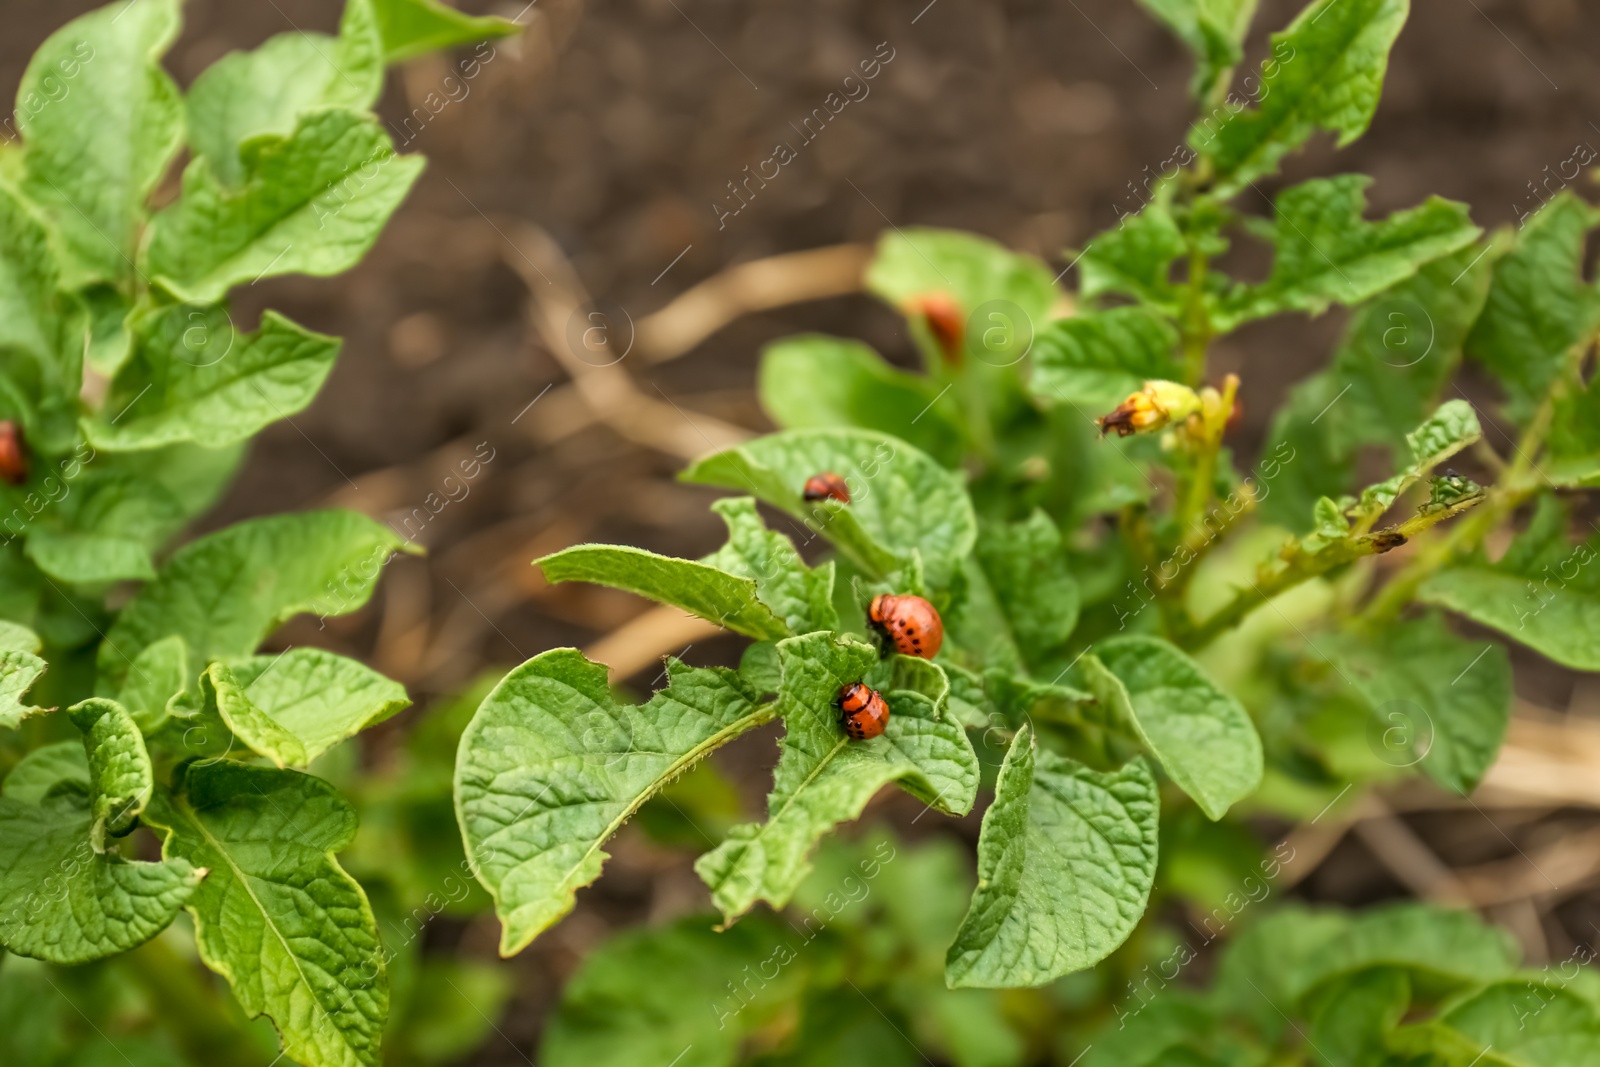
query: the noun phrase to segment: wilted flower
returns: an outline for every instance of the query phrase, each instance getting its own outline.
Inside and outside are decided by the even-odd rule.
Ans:
[[[1102,433],[1114,432],[1123,437],[1138,433],[1160,430],[1175,421],[1185,420],[1202,409],[1200,397],[1191,389],[1181,384],[1163,380],[1145,381],[1141,391],[1131,394],[1111,413],[1097,420]]]

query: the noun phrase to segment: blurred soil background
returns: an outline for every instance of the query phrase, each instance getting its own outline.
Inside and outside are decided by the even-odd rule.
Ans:
[[[752,388],[761,345],[797,331],[859,336],[899,363],[912,356],[899,316],[862,294],[794,302],[737,318],[679,355],[666,327],[719,321],[717,298],[650,320],[690,288],[742,263],[823,246],[869,243],[888,226],[931,225],[972,229],[1066,268],[1075,249],[1142,203],[1139,186],[1184,141],[1190,63],[1179,43],[1130,0],[764,0],[754,3],[627,0],[466,3],[465,9],[522,17],[528,32],[478,51],[477,77],[461,78],[463,54],[411,63],[393,76],[381,110],[405,150],[427,154],[429,169],[364,265],[341,280],[275,280],[239,295],[235,317],[244,328],[267,306],[346,340],[344,356],[314,408],[266,431],[212,523],[336,503],[387,519],[428,547],[428,558],[394,561],[371,608],[348,619],[292,626],[281,641],[331,645],[405,682],[420,706],[373,734],[364,758],[379,764],[436,700],[550,647],[574,645],[632,660],[635,688],[648,689],[663,650],[699,663],[733,662],[738,644],[701,634],[626,594],[580,586],[546,587],[530,559],[590,539],[697,557],[721,543],[710,492],[674,481],[684,459],[736,434],[767,429]],[[1474,902],[1516,931],[1535,962],[1562,958],[1600,922],[1600,686],[1516,650],[1521,704],[1506,762],[1472,805],[1405,790],[1303,838],[1300,894],[1357,904],[1410,894]],[[1352,170],[1373,174],[1373,213],[1411,206],[1433,193],[1468,202],[1480,225],[1504,225],[1537,205],[1530,191],[1583,145],[1600,146],[1600,7],[1577,0],[1419,0],[1395,51],[1383,102],[1369,135],[1337,157],[1326,137],[1292,160],[1285,180]],[[515,960],[515,1001],[474,1063],[523,1063],[560,986],[586,951],[614,929],[707,906],[688,854],[662,849],[631,828],[615,841],[605,878],[580,894],[578,911]],[[1340,319],[1262,323],[1219,345],[1212,366],[1241,373],[1248,404],[1239,457],[1250,459],[1284,391],[1328,356]],[[168,64],[183,85],[225,52],[292,29],[332,31],[340,6],[324,0],[187,0],[187,27]],[[0,89],[9,94],[44,36],[94,3],[9,0],[0,53]],[[792,129],[876,52],[881,72],[809,145]],[[774,270],[779,293],[850,288],[853,252]],[[722,761],[757,803],[772,757],[770,733],[736,743]],[[428,930],[429,947],[493,957],[493,931],[440,917]],[[573,281],[600,303],[613,348],[605,359],[550,343],[591,326]],[[782,142],[799,154],[741,208],[728,191]],[[1287,23],[1299,1],[1263,0],[1250,55],[1263,55],[1266,29]],[[874,812],[904,825],[917,806],[884,797]],[[460,460],[486,461],[475,479],[460,479]]]

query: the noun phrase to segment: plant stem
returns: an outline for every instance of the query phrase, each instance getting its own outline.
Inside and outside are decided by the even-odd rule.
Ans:
[[[1149,526],[1147,509],[1142,505],[1130,505],[1121,512],[1119,523],[1125,542],[1131,547],[1147,580],[1146,585],[1152,592],[1167,635],[1175,639],[1191,630],[1193,625],[1182,604],[1161,581],[1160,574],[1163,566],[1153,533]]]
[[[1185,364],[1185,382],[1192,387],[1200,385],[1205,377],[1207,352],[1212,333],[1210,318],[1204,303],[1204,284],[1209,265],[1209,257],[1198,248],[1190,247],[1188,259],[1188,273],[1180,331]]]
[[[1195,649],[1202,647],[1236,625],[1263,604],[1310,579],[1320,577],[1336,568],[1368,556],[1381,554],[1409,541],[1429,528],[1470,508],[1485,505],[1480,497],[1452,507],[1422,514],[1373,534],[1350,537],[1314,551],[1305,551],[1302,542],[1295,542],[1285,549],[1282,566],[1259,574],[1249,590],[1241,590],[1231,602],[1195,629],[1188,647]],[[1476,525],[1470,521],[1455,528],[1445,542],[1472,535],[1462,532]]]

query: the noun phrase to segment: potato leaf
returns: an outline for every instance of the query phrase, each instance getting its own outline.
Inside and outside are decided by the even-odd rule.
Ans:
[[[838,614],[833,603],[834,567],[832,560],[815,570],[806,566],[788,537],[768,530],[759,516],[754,498],[724,498],[711,506],[723,519],[729,530],[728,544],[702,562],[755,582],[758,597],[784,620],[789,630],[795,634],[839,628]]]
[[[762,350],[758,387],[761,405],[773,422],[785,430],[845,427],[869,429],[891,434],[919,448],[947,466],[954,466],[960,458],[963,430],[953,400],[933,385],[930,379],[894,368],[869,347],[859,342],[820,335],[802,335],[777,341]]]
[[[1381,444],[1399,452],[1397,466],[1411,455],[1404,436],[1431,414],[1451,373],[1460,365],[1462,346],[1485,302],[1497,248],[1470,247],[1422,266],[1414,276],[1374,297],[1353,316],[1330,368],[1294,388],[1288,405],[1280,410],[1263,454],[1272,460],[1271,477],[1263,479],[1263,510],[1270,518],[1298,532],[1304,530],[1314,501],[1320,496],[1338,497],[1350,489],[1356,454],[1364,444]]]
[[[1112,773],[1098,773],[1036,746],[1031,727],[1019,729],[1001,768],[993,803],[983,817],[978,846],[978,888],[946,958],[946,979],[951,988],[1036,986],[1099,962],[1125,940],[1145,910],[1155,873],[1159,800],[1155,779],[1141,758]]]
[[[1141,0],[1142,4],[1171,28],[1195,54],[1196,70],[1189,90],[1196,100],[1206,101],[1223,75],[1241,61],[1243,42],[1255,13],[1258,0]]]
[[[241,522],[187,544],[172,555],[155,581],[142,588],[123,610],[101,646],[98,663],[102,684],[118,690],[125,680],[131,663],[150,645],[171,634],[185,639],[197,665],[251,654],[265,637],[294,615],[309,612],[338,616],[360,608],[370,596],[384,562],[396,551],[419,551],[382,525],[354,512],[330,510],[286,514]]]
[[[15,649],[0,650],[0,725],[16,729],[24,718],[41,710],[23,703],[24,696],[46,669],[46,663],[36,655]]]
[[[363,111],[372,107],[381,93],[385,68],[384,46],[372,0],[347,0],[337,37],[297,30],[276,35],[251,52],[232,52],[207,68],[195,81],[185,98],[190,145],[195,155],[206,159],[219,182],[236,188],[247,177],[239,146],[262,134],[291,135],[302,112],[335,105]]]
[[[1457,638],[1436,614],[1415,620],[1392,623],[1367,638],[1344,634],[1327,646],[1343,676],[1355,686],[1372,709],[1375,727],[1383,741],[1380,757],[1394,765],[1418,764],[1438,785],[1463,795],[1472,791],[1493,762],[1504,739],[1511,712],[1513,691],[1510,660],[1503,645]]]
[[[35,655],[41,651],[42,643],[38,635],[28,628],[19,624],[5,620],[0,620],[0,651],[20,651]]]
[[[703,918],[689,917],[662,928],[630,930],[610,939],[590,953],[567,985],[545,1033],[536,1059],[549,1067],[626,1067],[679,1060],[677,1067],[730,1067],[739,1062],[742,1041],[789,1010],[838,954],[827,940],[809,944],[776,916],[756,915],[722,933],[709,929]],[[766,966],[773,975],[736,996],[727,991],[729,976]]]
[[[1522,980],[1507,979],[1488,986],[1449,1006],[1437,1020],[1422,1025],[1440,1046],[1448,1042],[1453,1051],[1466,1056],[1481,1055],[1486,1067],[1587,1067],[1600,1045],[1600,1009],[1573,990],[1565,988],[1559,981],[1540,981],[1541,976]]]
[[[90,780],[91,812],[90,843],[96,852],[107,852],[106,836],[123,836],[131,830],[154,792],[154,772],[142,736],[130,714],[115,701],[93,698],[68,708],[68,715],[82,734]]]
[[[114,853],[98,855],[91,843],[92,815],[87,797],[70,790],[32,804],[9,794],[0,799],[0,944],[13,953],[62,964],[82,963],[131,950],[151,938],[171,923],[206,874],[179,857],[156,863],[126,861]]]
[[[1482,231],[1470,222],[1466,205],[1433,197],[1417,208],[1397,212],[1381,222],[1367,222],[1363,217],[1369,176],[1346,175],[1312,180],[1288,188],[1277,195],[1273,240],[1276,250],[1271,276],[1261,285],[1244,287],[1224,301],[1214,317],[1218,329],[1230,330],[1244,321],[1291,310],[1320,314],[1332,303],[1354,305],[1412,276],[1421,265],[1473,244]]]
[[[1042,332],[1035,343],[1031,389],[1041,400],[1071,404],[1087,418],[1107,413],[1149,379],[1174,379],[1181,373],[1174,355],[1178,333],[1163,316],[1143,308],[1125,307],[1096,312],[1088,312],[1053,323]]]
[[[85,421],[85,432],[94,446],[111,451],[144,450],[188,441],[213,450],[247,440],[268,425],[304,410],[314,400],[341,349],[338,339],[313,333],[268,310],[257,334],[238,334],[224,308],[197,309],[174,305],[145,317],[134,328],[135,345],[132,357],[120,367],[100,417]]]
[[[1026,664],[1037,670],[1062,650],[1077,624],[1079,609],[1079,589],[1068,567],[1061,536],[1054,522],[1043,511],[1035,511],[1025,521],[982,526],[976,554]]]
[[[147,200],[181,146],[184,129],[182,97],[158,61],[180,32],[178,0],[133,0],[107,5],[67,24],[49,37],[32,58],[18,90],[17,114],[25,145],[21,190],[47,214],[62,243],[64,285],[73,289],[95,281],[126,283],[133,279]]]
[[[1191,128],[1189,142],[1212,163],[1215,187],[1221,196],[1231,196],[1275,170],[1283,157],[1301,146],[1318,128],[1337,132],[1339,147],[1347,145],[1366,131],[1379,102],[1389,51],[1407,16],[1410,0],[1318,0],[1306,7],[1285,32],[1272,35],[1273,55],[1261,65],[1256,107],[1235,111],[1224,104]]]
[[[194,686],[198,672],[191,668],[188,646],[180,635],[175,634],[146,646],[132,662],[116,701],[126,708],[144,734],[151,735],[173,714],[192,711],[199,702]]]
[[[1152,202],[1137,214],[1124,217],[1116,228],[1098,235],[1082,251],[1078,259],[1080,295],[1090,299],[1113,293],[1129,296],[1168,314],[1175,315],[1179,305],[1178,291],[1170,279],[1172,263],[1187,253],[1187,242],[1170,213],[1160,202]],[[1175,3],[1185,3],[1189,0],[1170,0]]]
[[[1313,999],[1306,1012],[1311,1025],[1307,1040],[1325,1061],[1337,1064],[1355,1064],[1379,1062],[1389,1046],[1387,1040],[1403,1018],[1411,1003],[1411,983],[1404,969],[1375,968],[1349,975],[1330,983]]]
[[[66,789],[88,796],[91,786],[88,765],[84,745],[80,739],[71,739],[44,745],[34,749],[17,762],[0,782],[0,795],[36,806],[41,805],[49,794],[60,789]]]
[[[1410,902],[1369,910],[1354,917],[1339,936],[1323,941],[1294,973],[1282,974],[1280,991],[1291,1005],[1322,983],[1377,966],[1400,968],[1432,984],[1461,987],[1504,977],[1516,963],[1516,948],[1507,932],[1486,924],[1473,913],[1441,909]]]
[[[1600,671],[1600,564],[1600,535],[1573,546],[1566,537],[1564,508],[1545,504],[1543,525],[1538,519],[1496,564],[1480,556],[1438,572],[1422,584],[1417,597],[1424,602],[1449,609],[1491,628],[1561,664],[1580,670]],[[1540,525],[1554,527],[1547,534]]]
[[[466,15],[437,0],[373,0],[376,10],[387,62],[395,63],[434,51],[514,35],[522,29],[518,23],[509,19],[490,16],[479,17]]]
[[[1118,723],[1141,741],[1168,774],[1213,821],[1221,818],[1231,806],[1256,791],[1265,769],[1261,739],[1248,713],[1238,701],[1215,685],[1192,660],[1167,642],[1152,637],[1126,636],[1096,644],[1094,654],[1084,657],[1083,674],[1088,688]]]
[[[502,925],[501,954],[512,956],[572,909],[577,889],[598,878],[606,855],[601,846],[653,794],[719,746],[771,718],[771,709],[758,707],[755,693],[728,670],[691,668],[675,660],[668,660],[669,685],[643,705],[620,705],[611,696],[606,669],[568,648],[543,653],[512,671],[486,698],[461,738],[456,773],[456,809],[467,854],[478,877],[494,897]]]
[[[27,388],[36,406],[70,409],[80,386],[82,342],[77,329],[83,324],[73,314],[71,303],[57,292],[60,271],[50,249],[48,231],[36,213],[8,188],[0,187],[0,346],[6,350],[5,374]]]
[[[875,650],[858,640],[831,633],[812,633],[778,643],[783,679],[776,708],[787,726],[768,802],[768,821],[736,826],[718,848],[700,857],[695,866],[729,924],[762,899],[783,907],[810,868],[808,856],[820,838],[839,822],[856,818],[882,785],[906,780],[909,790],[935,807],[961,815],[972,808],[978,782],[978,765],[964,730],[947,711],[948,685],[937,667],[924,661],[901,664],[902,656],[880,665]],[[844,734],[834,702],[842,685],[866,679],[882,692],[892,712],[885,734],[878,738],[853,743]]]
[[[680,476],[683,480],[749,492],[761,500],[806,520],[870,575],[880,578],[907,564],[914,553],[920,554],[930,585],[946,587],[959,561],[971,550],[975,540],[975,518],[960,475],[946,470],[925,454],[888,435],[862,430],[797,430],[768,435],[698,461]],[[853,498],[848,506],[829,499],[810,506],[800,496],[806,479],[829,470],[845,478]]]
[[[302,113],[289,137],[269,133],[250,140],[241,149],[246,178],[236,190],[224,186],[205,159],[197,159],[185,170],[182,199],[155,217],[148,255],[149,271],[161,284],[183,300],[203,304],[221,300],[232,287],[283,274],[335,275],[355,265],[373,244],[388,218],[399,205],[424,167],[420,156],[396,156],[388,136],[375,119],[350,110],[336,108]]]
[[[761,600],[755,579],[728,573],[710,564],[664,556],[631,546],[578,545],[536,560],[548,582],[583,581],[618,588],[673,605],[730,630],[760,640],[789,636],[788,625]]]
[[[325,781],[299,772],[218,761],[189,765],[177,795],[158,794],[146,818],[164,831],[163,854],[211,870],[186,905],[194,918],[201,959],[231,983],[236,998],[249,1016],[269,1015],[277,1029],[287,1056],[309,1067],[376,1065],[389,996],[384,953],[365,893],[333,857],[354,838],[358,820],[352,807]]]
[[[259,656],[211,664],[206,678],[219,715],[239,740],[280,767],[304,767],[337,744],[411,706],[404,687],[354,660],[320,649],[297,648],[275,656]]]
[[[1525,222],[1511,251],[1496,263],[1486,305],[1466,344],[1468,355],[1491,371],[1506,389],[1510,415],[1519,421],[1529,419],[1564,369],[1575,346],[1589,335],[1600,318],[1600,298],[1581,276],[1586,237],[1600,213],[1569,192],[1562,192]]]
[[[1355,511],[1372,518],[1382,515],[1401,494],[1440,464],[1480,440],[1483,433],[1475,410],[1467,400],[1453,399],[1446,402],[1432,415],[1406,437],[1411,460],[1398,474],[1383,482],[1363,490]]]

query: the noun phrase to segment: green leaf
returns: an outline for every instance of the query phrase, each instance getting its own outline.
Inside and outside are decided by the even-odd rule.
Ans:
[[[0,618],[0,651],[19,651],[31,654],[38,654],[42,648],[42,643],[38,635],[26,627]]]
[[[157,794],[146,819],[165,830],[163,854],[211,869],[189,903],[202,961],[229,980],[237,1000],[251,1018],[267,1014],[279,1032],[286,1056],[310,1067],[340,1067],[379,1063],[378,1044],[389,1004],[385,959],[371,908],[360,886],[338,865],[333,854],[348,845],[357,830],[357,814],[327,782],[298,772],[221,761],[191,764],[177,795]]]
[[[1066,555],[1059,529],[1043,511],[1036,511],[1023,522],[985,525],[975,554],[1000,605],[1026,664],[1037,669],[1062,650],[1077,624],[1079,609],[1079,589],[1066,563]]]
[[[1170,280],[1172,263],[1187,253],[1187,244],[1183,234],[1167,209],[1158,202],[1151,202],[1138,214],[1122,218],[1117,228],[1100,234],[1082,250],[1078,260],[1081,296],[1089,300],[1111,293],[1130,296],[1170,314],[1175,314],[1179,305],[1178,289]],[[1190,0],[1154,0],[1158,2],[1181,4]]]
[[[462,737],[456,771],[456,808],[466,849],[476,874],[494,897],[503,928],[500,953],[512,956],[573,908],[576,890],[596,879],[607,856],[601,846],[651,796],[720,745],[771,718],[771,712],[756,705],[756,694],[728,670],[692,668],[668,659],[669,685],[641,706],[619,704],[611,697],[606,668],[567,648],[539,655],[511,672],[486,698]]]
[[[193,161],[184,173],[182,199],[155,217],[148,255],[150,273],[178,298],[200,305],[220,301],[232,287],[283,274],[334,275],[353,267],[367,252],[424,167],[421,156],[397,156],[387,135],[377,120],[347,109],[302,112],[291,136],[264,135],[247,142],[241,149],[246,178],[236,190],[224,186],[204,159]]]
[[[340,340],[306,330],[274,312],[264,313],[258,334],[237,334],[224,307],[199,309],[178,305],[156,311],[136,323],[134,352],[115,377],[100,417],[84,421],[84,430],[94,446],[110,451],[145,450],[188,441],[212,450],[247,440],[268,425],[304,410],[315,399],[340,350]]]
[[[142,735],[129,713],[116,702],[100,698],[93,698],[68,708],[68,715],[82,734],[89,772],[92,815],[90,842],[96,852],[106,852],[106,836],[122,836],[131,831],[151,798],[154,788],[154,773]]]
[[[8,795],[0,800],[0,942],[13,953],[62,964],[87,962],[133,949],[168,926],[207,873],[180,858],[158,863],[129,862],[114,854],[97,854],[91,843],[91,814],[86,798],[68,792],[34,805]]]
[[[1264,514],[1273,521],[1302,532],[1317,496],[1340,496],[1348,490],[1355,475],[1355,457],[1364,444],[1382,444],[1399,451],[1397,467],[1410,455],[1404,434],[1431,415],[1442,389],[1460,362],[1462,344],[1482,308],[1495,260],[1495,248],[1469,248],[1426,264],[1413,277],[1375,297],[1354,315],[1329,370],[1298,385],[1274,422],[1258,488]]]
[[[117,469],[115,461],[94,456],[99,462],[79,473],[66,496],[27,530],[26,555],[46,574],[58,581],[79,584],[103,584],[115,581],[154,578],[155,570],[150,554],[184,524],[183,505],[158,481]]]
[[[1354,974],[1329,984],[1314,1000],[1307,1014],[1311,1024],[1307,1041],[1327,1064],[1356,1066],[1381,1061],[1382,1054],[1387,1051],[1386,1038],[1398,1025],[1410,1006],[1411,990],[1407,974],[1400,969],[1376,968]]]
[[[1084,677],[1089,689],[1122,725],[1139,738],[1176,784],[1192,797],[1210,819],[1219,820],[1231,806],[1256,791],[1265,769],[1261,740],[1249,715],[1238,701],[1215,685],[1190,658],[1165,641],[1153,637],[1129,636],[1110,639],[1095,646],[1095,654],[1084,658]]]
[[[1541,466],[1541,471],[1555,486],[1569,488],[1600,488],[1600,387],[1592,383],[1582,390],[1567,390],[1558,395],[1548,438],[1549,457]]]
[[[1472,791],[1495,759],[1508,727],[1513,697],[1511,664],[1505,649],[1499,644],[1465,640],[1454,635],[1435,613],[1418,619],[1393,623],[1366,639],[1341,638],[1328,646],[1342,676],[1354,686],[1373,710],[1373,726],[1368,735],[1379,758],[1393,766],[1419,765],[1438,785],[1464,795]]]
[[[177,0],[135,0],[107,5],[68,24],[49,37],[32,58],[18,90],[17,118],[26,145],[21,182],[25,195],[45,211],[62,242],[64,287],[77,288],[94,281],[132,282],[147,201],[183,141],[183,105],[179,90],[158,62],[179,33],[180,20]]]
[[[99,651],[99,670],[102,683],[120,689],[132,663],[146,647],[169,635],[180,635],[187,643],[196,664],[248,655],[277,627],[298,613],[340,615],[359,609],[371,595],[384,561],[396,551],[418,551],[386,527],[354,512],[330,510],[278,515],[239,523],[185,545],[170,557],[155,581],[145,586],[124,608]]]
[[[436,0],[374,0],[387,61],[392,64],[434,51],[517,34],[522,27],[513,20],[493,16],[476,17],[463,14]]]
[[[1494,984],[1449,1007],[1432,1026],[1456,1036],[1458,1050],[1468,1056],[1481,1054],[1486,1067],[1584,1067],[1593,1061],[1595,1049],[1600,1046],[1600,1011],[1573,991],[1552,982],[1506,980]]]
[[[809,523],[868,574],[881,580],[919,552],[931,586],[943,588],[975,542],[976,523],[961,477],[901,440],[866,430],[793,430],[761,437],[736,448],[699,460],[680,476],[683,480],[744,491]],[[849,506],[827,499],[812,506],[800,496],[806,479],[827,470],[845,477],[853,497]]]
[[[1466,343],[1467,353],[1496,376],[1507,391],[1509,413],[1519,422],[1529,419],[1568,364],[1573,348],[1590,335],[1600,317],[1600,296],[1584,282],[1581,273],[1587,232],[1600,220],[1600,212],[1566,191],[1539,210],[1520,231],[1515,247],[1496,264],[1486,306]]]
[[[729,924],[761,899],[783,907],[810,868],[808,855],[821,837],[839,822],[856,818],[882,785],[906,780],[914,794],[945,811],[964,815],[975,800],[979,767],[964,730],[946,711],[948,687],[937,667],[924,661],[902,665],[900,656],[880,665],[875,650],[860,641],[830,633],[813,633],[779,642],[783,681],[777,707],[787,726],[768,802],[768,821],[736,826],[719,847],[698,859],[696,868]],[[834,703],[841,686],[868,678],[875,668],[886,679],[875,686],[889,703],[890,717],[884,736],[854,743],[844,735]]]
[[[1437,404],[1437,397],[1460,362],[1462,346],[1483,307],[1496,258],[1494,247],[1472,246],[1423,265],[1414,276],[1376,296],[1353,316],[1330,371],[1335,393],[1343,393],[1320,422],[1342,442],[1401,445],[1407,429],[1424,421]]]
[[[714,503],[711,508],[721,516],[729,529],[729,543],[702,561],[718,569],[754,581],[759,599],[783,619],[790,633],[839,629],[839,618],[833,602],[834,565],[831,561],[814,570],[806,566],[788,537],[768,530],[760,519],[754,498],[727,498]]]
[[[59,272],[44,224],[12,191],[0,184],[0,350],[7,352],[3,373],[31,394],[32,402],[41,409],[73,411],[81,384],[82,324],[73,314],[70,302],[58,292]],[[34,426],[28,426],[30,438],[35,437]]]
[[[1258,0],[1141,0],[1142,4],[1171,28],[1195,54],[1197,67],[1189,89],[1196,100],[1205,101],[1225,73],[1241,61],[1243,42],[1255,13]]]
[[[560,1005],[551,1017],[535,1059],[548,1067],[638,1067],[642,1064],[682,1067],[730,1067],[740,1061],[741,1041],[792,1008],[805,989],[837,959],[832,940],[798,935],[777,917],[754,915],[728,931],[711,931],[703,918],[689,917],[660,929],[635,929],[623,932],[589,953],[564,989]],[[763,968],[772,976],[729,992],[729,976],[742,974],[747,966],[752,974]]]
[[[995,787],[995,800],[983,817],[978,846],[978,890],[946,957],[946,979],[951,988],[1038,986],[1101,961],[1126,939],[1145,910],[1156,869],[1159,799],[1155,779],[1141,758],[1112,773],[1099,773],[1036,746],[1030,726],[1017,731]]]
[[[762,407],[775,424],[784,429],[810,429],[850,427],[878,430],[902,439],[951,467],[960,459],[962,434],[959,413],[953,400],[941,394],[929,378],[897,369],[863,343],[818,335],[803,335],[777,341],[762,350],[758,387]]]
[[[1227,331],[1248,320],[1293,309],[1320,315],[1332,303],[1354,305],[1414,275],[1422,265],[1473,244],[1482,231],[1471,223],[1466,205],[1433,197],[1417,208],[1400,211],[1379,222],[1365,221],[1366,191],[1372,180],[1364,175],[1348,175],[1308,181],[1284,190],[1277,197],[1273,240],[1276,250],[1271,276],[1261,285],[1244,287],[1224,301],[1214,317],[1217,329]]]
[[[709,564],[668,557],[629,546],[579,545],[535,560],[548,582],[584,581],[621,589],[681,608],[725,628],[761,640],[788,637],[788,625],[759,598],[756,580],[729,573]]]
[[[1453,399],[1441,405],[1433,415],[1406,436],[1411,462],[1389,480],[1364,489],[1357,507],[1358,512],[1375,518],[1385,512],[1403,492],[1437,466],[1481,439],[1482,431],[1474,409],[1465,399]]]
[[[205,70],[193,83],[186,98],[189,139],[194,154],[207,160],[220,183],[234,188],[246,179],[239,146],[262,134],[291,135],[302,112],[328,107],[369,110],[382,91],[385,66],[384,46],[372,0],[347,0],[338,37],[296,30],[274,36],[252,52],[231,52]]]
[[[1049,268],[1033,257],[1020,255],[989,239],[958,231],[916,227],[887,230],[880,238],[875,256],[865,275],[865,288],[900,310],[915,298],[932,293],[943,293],[954,299],[966,324],[966,351],[980,361],[1006,363],[1022,356],[984,346],[983,329],[997,324],[987,313],[999,313],[1015,339],[1032,338],[1043,328],[1060,297]]]
[[[1445,607],[1489,627],[1563,665],[1585,671],[1600,671],[1600,567],[1592,566],[1600,549],[1600,535],[1574,547],[1566,540],[1563,511],[1557,539],[1535,552],[1535,534],[1524,535],[1497,564],[1480,557],[1432,575],[1421,587],[1417,597],[1425,603]]]
[[[358,662],[321,649],[299,648],[274,656],[259,656],[211,664],[207,674],[219,713],[232,732],[253,751],[270,759],[275,765],[303,767],[349,737],[411,706],[404,687]]]
[[[1191,128],[1189,142],[1211,161],[1218,196],[1229,198],[1254,181],[1274,172],[1283,156],[1300,147],[1318,128],[1336,132],[1338,147],[1346,146],[1365,132],[1379,103],[1389,51],[1408,14],[1409,0],[1318,0],[1305,8],[1286,31],[1272,35],[1273,54],[1260,68],[1258,89],[1253,94],[1259,106],[1236,111],[1226,104]]]
[[[77,584],[99,584],[125,580],[153,579],[156,573],[147,548],[135,539],[44,529],[31,530],[26,543],[26,554],[43,573],[59,581]]]
[[[1516,949],[1508,933],[1485,923],[1474,914],[1410,902],[1372,909],[1358,914],[1339,936],[1324,941],[1285,982],[1282,990],[1291,1004],[1322,983],[1378,966],[1401,968],[1413,975],[1419,985],[1449,988],[1489,981],[1506,975],[1514,965]]]
[[[188,647],[182,636],[174,634],[146,646],[132,662],[116,701],[127,709],[145,735],[153,734],[171,715],[191,712],[198,701],[192,687],[197,674],[191,666]]]
[[[34,806],[42,805],[48,795],[62,787],[88,796],[91,786],[87,758],[82,740],[73,739],[47,744],[34,749],[15,764],[0,783],[0,795]]]
[[[1110,411],[1147,380],[1179,378],[1181,372],[1173,353],[1178,340],[1176,331],[1164,317],[1143,308],[1127,307],[1081,314],[1052,323],[1038,338],[1034,350],[1032,392],[1043,400],[1069,403],[1088,419]]]
[[[17,729],[23,719],[42,710],[24,703],[22,698],[46,670],[46,663],[35,655],[14,649],[0,650],[0,725]]]

